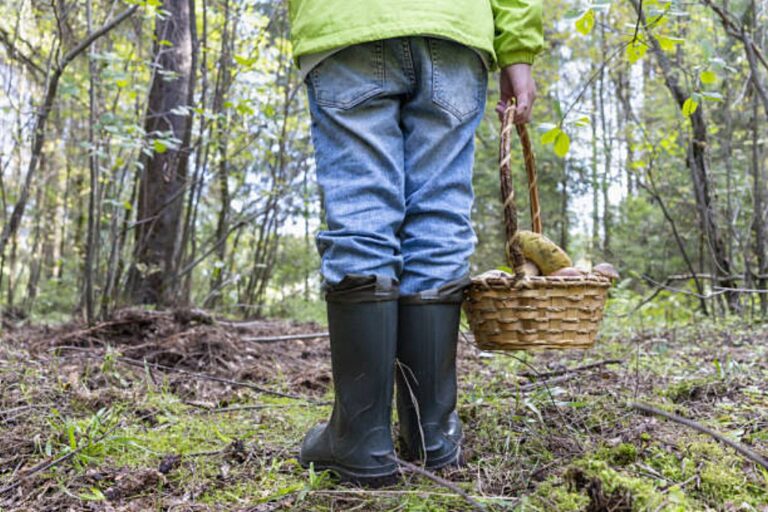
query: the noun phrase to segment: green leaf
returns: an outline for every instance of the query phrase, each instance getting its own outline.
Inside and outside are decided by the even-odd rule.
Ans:
[[[564,131],[560,131],[555,141],[554,148],[555,153],[557,156],[562,158],[566,156],[569,151],[570,147],[570,138]]]
[[[116,84],[118,88],[123,88],[129,85],[129,80],[125,79],[121,79],[116,81]]]
[[[676,46],[683,43],[685,39],[665,36],[657,36],[657,40],[662,50],[667,51],[674,51]]]
[[[575,25],[577,31],[583,35],[587,35],[591,32],[594,27],[595,21],[595,15],[594,11],[591,7],[580,17],[576,20]]]
[[[234,59],[239,65],[246,67],[250,67],[254,65],[258,59],[258,57],[249,57],[251,58],[244,56],[236,55],[235,54]]]
[[[647,50],[647,46],[643,43],[639,41],[636,41],[627,46],[626,55],[630,63],[633,64],[640,60],[646,54]]]
[[[242,101],[237,104],[236,111],[242,116],[246,116],[253,115],[255,112],[253,108],[245,101]]]
[[[87,501],[105,501],[106,497],[101,490],[95,487],[90,487],[89,493],[83,493],[79,494],[80,499]]]
[[[168,146],[162,141],[158,139],[154,139],[153,142],[153,148],[156,153],[162,154],[166,152],[167,152]]]
[[[682,112],[684,116],[689,117],[697,110],[698,106],[698,102],[691,97],[687,98],[682,107]]]
[[[75,427],[72,423],[68,427],[67,431],[68,435],[69,445],[72,450],[75,450],[77,447],[77,442],[75,436]]]
[[[590,118],[587,116],[582,116],[574,122],[575,125],[579,127],[585,127],[590,125]]]
[[[701,93],[701,97],[706,101],[721,102],[723,101],[723,97],[720,93],[716,92],[709,92],[705,91]]]
[[[711,70],[705,70],[700,75],[700,79],[702,83],[707,85],[714,84],[717,80],[717,76],[715,72]]]
[[[562,130],[556,126],[543,134],[541,138],[542,144],[553,144]]]

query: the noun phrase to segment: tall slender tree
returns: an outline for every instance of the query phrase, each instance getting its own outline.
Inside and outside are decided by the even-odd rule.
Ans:
[[[163,12],[158,14],[155,21],[155,70],[150,90],[145,121],[149,153],[143,158],[138,199],[138,213],[135,235],[134,263],[128,282],[128,293],[134,302],[147,304],[170,305],[177,301],[176,273],[178,269],[183,206],[187,185],[187,165],[189,161],[196,57],[193,42],[195,16],[193,0],[166,0],[163,4]]]

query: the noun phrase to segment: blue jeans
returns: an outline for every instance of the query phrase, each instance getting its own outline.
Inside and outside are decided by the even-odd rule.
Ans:
[[[326,285],[336,285],[347,275],[376,275],[399,282],[401,295],[410,295],[434,289],[467,276],[476,241],[470,218],[473,195],[471,180],[474,155],[474,134],[484,111],[488,73],[480,56],[473,50],[452,41],[426,37],[406,37],[353,45],[326,58],[306,78],[312,122],[311,128],[318,176],[328,226],[315,239],[322,259],[321,270]]]

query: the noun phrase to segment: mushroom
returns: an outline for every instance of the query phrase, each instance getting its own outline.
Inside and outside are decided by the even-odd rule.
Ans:
[[[571,266],[563,268],[551,273],[547,276],[560,277],[580,277],[584,275],[583,271],[577,268]]]
[[[620,275],[616,270],[610,263],[605,262],[594,266],[592,272],[601,276],[606,277],[612,280],[619,279]]]
[[[523,271],[525,275],[530,277],[537,276],[541,275],[541,271],[539,269],[536,264],[530,261],[525,261],[523,267]]]

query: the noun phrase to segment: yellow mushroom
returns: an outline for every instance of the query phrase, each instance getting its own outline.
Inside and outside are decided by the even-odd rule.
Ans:
[[[549,275],[561,269],[572,266],[572,262],[569,256],[560,247],[543,235],[528,231],[518,231],[516,236],[519,241],[524,257],[528,260],[536,265],[544,275]]]

